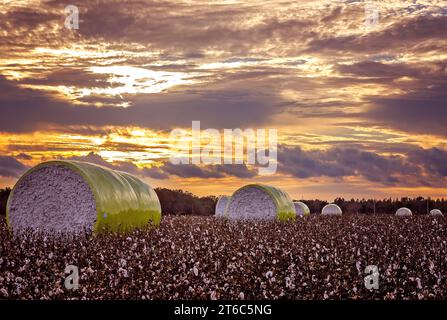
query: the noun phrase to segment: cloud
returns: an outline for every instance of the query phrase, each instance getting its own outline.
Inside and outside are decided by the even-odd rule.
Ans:
[[[363,151],[350,147],[333,147],[327,150],[304,150],[299,147],[291,147],[280,145],[278,149],[278,174],[290,175],[302,179],[326,177],[342,180],[348,177],[358,177],[370,182],[386,186],[438,186],[443,185],[447,176],[447,151],[436,148],[426,149],[415,147],[409,147],[401,150],[405,154],[388,155],[384,156],[371,151]],[[141,169],[130,162],[119,162],[109,163],[100,156],[92,152],[86,156],[73,157],[69,159],[91,162],[116,170],[124,171],[135,175],[157,179],[167,179],[174,176],[184,178],[219,179],[230,177],[242,179],[251,179],[257,177],[257,168],[249,168],[245,165],[196,165],[192,164],[180,165],[175,165],[169,162],[159,162],[156,166]]]
[[[410,4],[400,1],[393,2],[394,12],[385,7],[379,29],[365,32],[363,28],[364,10],[362,2],[326,1],[284,2],[280,6],[263,2],[211,6],[198,2],[189,4],[172,1],[100,1],[80,3],[80,30],[68,31],[63,28],[65,1],[56,0],[43,3],[36,10],[23,6],[7,6],[3,13],[4,38],[8,48],[0,52],[11,58],[3,67],[14,75],[29,72],[24,78],[0,77],[0,91],[9,94],[0,94],[0,111],[9,116],[0,118],[0,132],[32,132],[57,127],[61,130],[70,126],[96,127],[132,125],[160,129],[189,126],[192,120],[200,120],[209,128],[263,126],[279,115],[327,118],[360,117],[363,105],[374,106],[378,110],[370,113],[370,124],[383,123],[402,129],[402,124],[386,121],[387,114],[380,105],[388,103],[383,95],[399,90],[409,92],[426,87],[445,78],[445,66],[417,59],[418,66],[403,62],[386,64],[375,61],[367,61],[365,56],[381,56],[398,57],[404,47],[407,56],[430,53],[435,57],[444,43],[445,15],[439,15],[440,2]],[[113,87],[112,74],[90,72],[92,66],[127,66],[159,71],[180,71],[191,76],[195,84],[175,86],[158,94],[93,94],[82,96],[83,89]],[[382,97],[370,97],[368,89],[362,92],[362,86],[372,85],[383,84]],[[400,76],[414,77],[415,84],[393,83]],[[33,41],[32,37],[23,42],[15,30],[28,34],[41,34]],[[294,90],[295,98],[284,99],[281,91],[286,89]],[[11,49],[18,43],[27,45],[23,50]],[[75,92],[66,97],[60,86]],[[349,100],[352,89],[358,95],[358,99]],[[126,109],[113,107],[124,104],[131,105]],[[49,31],[42,40],[42,28]],[[225,68],[213,68],[213,64],[222,64]],[[24,85],[33,85],[35,89],[23,89]]]
[[[94,153],[95,152],[90,152],[88,155],[84,156],[72,156],[67,158],[67,160],[70,160],[83,161],[99,165],[110,168],[116,170],[120,170],[117,168],[120,168],[120,164],[114,164],[110,163],[105,160],[99,155]],[[130,173],[133,173],[129,171],[131,171],[135,170],[133,169],[129,170],[126,170]]]
[[[29,155],[25,153],[21,153],[17,155],[14,157],[21,160],[32,160],[32,157]]]
[[[176,176],[186,178],[196,177],[203,178],[221,178],[228,177],[247,178],[251,178],[257,176],[257,171],[253,169],[249,169],[246,165],[242,164],[226,165],[206,165],[200,166],[191,164],[177,165],[168,162],[159,168],[163,171]]]
[[[204,178],[202,179],[231,177],[244,178],[251,178],[257,176],[257,170],[248,168],[245,164],[231,165],[206,165],[184,164],[175,165],[168,161],[160,162],[155,166],[148,168],[140,168],[131,162],[127,161],[118,161],[111,163],[106,161],[99,155],[92,152],[85,156],[75,156],[67,158],[70,160],[84,161],[96,164],[116,170],[127,172],[135,175],[157,179],[167,179],[173,176],[184,178]]]
[[[31,30],[43,25],[47,25],[61,18],[57,14],[48,11],[43,8],[38,8],[34,7],[30,8],[18,6],[16,6],[14,10],[10,10],[5,12],[0,12],[0,26],[2,26],[2,29],[6,31],[12,31],[14,28],[27,29]]]
[[[336,177],[342,177],[355,174],[352,168],[347,168],[334,161],[329,161],[321,159],[321,156],[326,154],[319,151],[310,151],[306,152],[299,147],[293,148],[284,146],[279,148],[278,153],[278,170],[283,173],[290,174],[296,177],[305,179],[306,178],[321,176]]]
[[[316,23],[306,17],[281,18],[270,14],[258,5],[243,4],[235,5],[208,5],[203,3],[189,4],[172,1],[132,1],[122,2],[98,1],[92,4],[86,4],[80,7],[82,13],[79,32],[83,37],[96,39],[101,38],[110,41],[123,41],[142,44],[160,49],[179,53],[186,57],[190,56],[191,48],[202,51],[218,48],[227,52],[245,54],[249,51],[270,41],[276,41],[281,42],[301,39],[305,30]],[[243,23],[253,21],[253,23]]]
[[[341,52],[345,51],[350,52],[360,52],[375,53],[384,51],[389,52],[390,50],[407,49],[418,46],[425,42],[430,42],[439,41],[437,46],[432,47],[440,50],[445,39],[445,31],[447,28],[447,16],[441,15],[421,14],[423,15],[405,15],[403,19],[395,22],[390,27],[377,31],[361,35],[321,36],[314,39],[309,42],[307,52],[337,51]]]
[[[447,78],[438,81],[439,84],[434,84],[426,88],[421,88],[410,93],[388,97],[377,97],[371,98],[371,106],[365,114],[366,118],[372,123],[405,131],[414,133],[429,134],[447,137],[447,128],[445,119],[447,119],[447,110],[446,106],[447,98],[447,93],[445,90],[447,83]]]
[[[88,155],[84,156],[73,156],[66,159],[70,160],[83,161],[99,165],[115,170],[120,171],[139,176],[148,177],[156,179],[166,179],[170,176],[162,170],[157,167],[145,168],[142,169],[137,167],[136,165],[129,161],[118,161],[111,163],[105,160],[99,155],[91,151]]]
[[[0,177],[4,177],[17,178],[22,174],[28,169],[28,167],[17,160],[13,157],[7,156],[0,156]]]
[[[411,69],[408,65],[404,64],[387,64],[379,62],[373,61],[362,61],[349,65],[341,65],[337,67],[339,71],[345,74],[350,74],[363,77],[378,78],[391,78],[393,79],[403,77],[403,76],[414,77],[420,76],[421,72],[418,72],[418,70]]]
[[[430,175],[434,176],[438,176],[443,178],[447,178],[447,150],[443,150],[438,148],[433,148],[427,150],[423,149],[419,149],[413,150],[409,152],[409,158],[411,162],[417,163],[421,164]]]
[[[190,127],[192,121],[199,120],[205,126],[215,128],[233,128],[264,124],[274,115],[280,112],[281,108],[275,95],[252,90],[230,89],[214,90],[210,89],[196,90],[195,92],[173,93],[168,96],[161,94],[155,94],[135,98],[132,106],[128,108],[81,106],[72,105],[65,101],[36,90],[20,88],[17,84],[0,76],[0,112],[4,115],[0,119],[0,131],[9,132],[30,132],[44,129],[50,125],[62,127],[75,125],[90,126],[125,126],[132,125],[160,129],[169,129],[177,127]]]
[[[447,174],[447,150],[436,148],[425,149],[413,146],[401,149],[402,154],[390,155],[383,155],[370,151],[364,151],[351,147],[333,147],[326,150],[304,150],[299,147],[291,147],[280,145],[278,149],[278,175],[289,175],[301,179],[328,177],[346,183],[346,178],[355,177],[384,186],[418,187],[423,186],[439,187],[445,185]],[[226,178],[253,179],[259,175],[256,168],[250,168],[243,164],[237,165],[196,165],[192,164],[180,165],[175,165],[167,161],[161,161],[150,167],[140,168],[130,161],[116,161],[112,163],[105,160],[98,154],[92,152],[85,156],[74,156],[66,159],[72,160],[85,161],[138,176],[160,180],[176,177],[181,178],[222,179]],[[18,177],[28,168],[13,157],[5,156],[0,156],[0,177]]]
[[[0,132],[13,133],[56,132],[102,137],[112,133],[119,135],[119,127],[134,126],[167,131],[175,127],[190,127],[192,120],[201,120],[203,128],[278,127],[279,133],[307,135],[308,146],[322,150],[311,150],[281,146],[279,173],[303,179],[327,177],[344,182],[351,176],[382,185],[418,185],[441,183],[443,178],[444,143],[440,142],[438,149],[418,149],[401,140],[420,143],[426,134],[446,137],[446,88],[445,33],[447,20],[443,1],[380,1],[380,25],[367,31],[364,27],[364,1],[284,1],[280,4],[266,1],[209,4],[199,1],[190,2],[138,0],[80,2],[80,30],[66,30],[63,25],[65,0],[42,1],[33,1],[27,6],[9,2],[0,8],[1,49],[0,74]],[[134,174],[157,179],[181,178],[222,179],[229,177],[247,179],[256,178],[256,172],[244,166],[174,166],[167,162],[158,162],[156,166],[141,169],[129,160],[131,151],[141,152],[140,145],[107,141],[100,146],[92,146],[91,150],[105,149],[130,153],[121,160],[110,164],[95,153],[80,158]],[[63,145],[56,141],[47,145],[31,143],[28,135],[8,141],[4,149],[12,154],[23,152],[37,154],[85,151],[85,144],[74,141]],[[159,93],[142,92],[115,94],[110,89],[123,85],[138,89],[172,80],[176,83]],[[173,72],[169,79],[135,77],[141,71],[143,75]],[[125,74],[113,73],[111,67],[128,68]],[[356,126],[365,129],[346,134],[346,128]],[[93,72],[93,67],[108,68],[104,73]],[[15,159],[30,161],[25,155]],[[192,82],[183,83],[183,75]],[[369,133],[384,129],[380,134]]]
[[[287,147],[281,146],[278,151],[278,168],[279,172],[287,174],[303,179],[315,177],[328,177],[342,179],[346,177],[361,177],[371,182],[392,186],[428,186],[441,185],[445,183],[444,179],[447,175],[447,151],[434,148],[432,149],[413,148],[404,155],[381,155],[374,152],[360,150],[352,148],[344,148],[334,147],[327,150],[303,150],[299,147]]]

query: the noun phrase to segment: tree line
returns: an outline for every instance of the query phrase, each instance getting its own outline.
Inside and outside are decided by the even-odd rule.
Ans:
[[[421,197],[402,197],[400,198],[370,199],[353,199],[347,200],[343,198],[336,198],[333,203],[337,204],[342,209],[343,213],[358,214],[394,214],[400,207],[407,207],[415,214],[425,214],[434,209],[438,209],[447,214],[447,199],[433,199]],[[316,213],[321,212],[321,209],[330,202],[319,200],[299,200],[306,203],[312,213]]]
[[[416,198],[405,197],[401,198],[389,198],[377,200],[371,199],[353,199],[347,200],[343,198],[337,198],[333,201],[342,208],[343,213],[358,214],[393,214],[401,207],[407,207],[415,214],[425,214],[433,209],[438,209],[447,214],[447,199],[429,199],[422,197],[414,197]],[[163,188],[156,188],[155,191],[159,198],[163,214],[190,215],[213,215],[218,198],[215,196],[209,196],[199,197],[189,192],[178,189],[174,190]],[[312,213],[319,213],[324,206],[330,202],[316,199],[317,200],[299,200],[306,203]],[[5,215],[7,200],[11,190],[10,188],[0,189],[0,215]]]
[[[164,188],[156,188],[155,191],[160,201],[163,215],[164,214],[193,215],[210,215],[214,214],[214,209],[217,202],[217,197],[211,196],[199,197],[189,192],[181,190],[172,190]],[[7,200],[10,194],[11,190],[9,187],[4,189],[0,189],[0,215],[6,215],[6,210]]]
[[[214,196],[199,197],[189,192],[178,189],[176,190],[172,190],[164,188],[156,188],[155,191],[160,201],[162,210],[162,214],[198,215],[213,215],[218,198]]]
[[[10,188],[6,188],[4,189],[0,189],[0,215],[5,215],[6,213],[6,208],[7,200],[9,196],[11,190]]]

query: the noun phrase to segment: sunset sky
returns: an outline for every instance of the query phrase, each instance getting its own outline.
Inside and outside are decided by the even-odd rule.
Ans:
[[[411,196],[447,197],[447,0],[396,0],[374,1],[339,0],[317,1],[236,1],[164,1],[134,0],[106,1],[40,1],[0,0],[0,187],[11,186],[26,169],[42,161],[65,158],[89,161],[138,175],[154,187],[180,188],[201,195],[229,194],[242,185],[253,182],[265,183],[283,188],[295,199],[324,199],[360,197],[372,198]],[[244,165],[173,165],[167,160],[175,150],[168,133],[175,128],[190,129],[194,120],[201,121],[202,129],[271,128],[278,130],[278,172],[269,176],[259,176],[256,168]],[[70,4],[79,7],[79,30],[65,28],[65,7]],[[379,15],[378,23],[368,23],[367,8],[376,8]]]

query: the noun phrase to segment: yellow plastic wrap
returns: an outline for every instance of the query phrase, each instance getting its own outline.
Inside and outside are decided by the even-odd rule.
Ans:
[[[60,160],[41,163],[24,174],[21,179],[28,175],[32,172],[46,166],[61,165],[70,168],[80,175],[86,181],[93,193],[96,204],[97,218],[93,229],[93,233],[100,233],[105,231],[120,232],[125,232],[135,228],[148,225],[159,226],[161,218],[161,208],[159,200],[154,190],[148,185],[139,179],[127,173],[116,171],[97,165],[85,162],[77,161]],[[14,187],[9,197],[6,211],[8,224],[9,224],[9,212],[10,202],[14,194]]]

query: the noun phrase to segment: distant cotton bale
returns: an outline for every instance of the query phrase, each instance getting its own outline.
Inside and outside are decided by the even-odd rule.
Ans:
[[[225,216],[225,212],[230,198],[229,196],[223,196],[225,195],[221,196],[220,196],[217,202],[215,210],[215,216],[220,218]]]
[[[441,216],[444,214],[438,209],[434,209],[430,211],[430,215],[435,216]]]
[[[396,216],[412,216],[412,211],[409,209],[405,207],[401,207],[403,208],[399,208],[396,212]]]
[[[296,214],[294,204],[287,193],[275,187],[258,184],[249,184],[235,191],[232,196],[227,207],[226,215],[230,220],[253,219],[259,219],[272,220],[276,219],[281,220],[292,220],[296,218]]]
[[[10,228],[15,232],[20,232],[27,229],[48,233],[65,233],[70,234],[85,233],[98,233],[106,231],[127,231],[151,224],[155,226],[159,225],[161,218],[161,209],[159,200],[154,190],[148,185],[139,179],[129,174],[85,162],[64,160],[44,162],[26,172],[18,181],[11,192],[7,205],[7,221]]]
[[[306,204],[300,201],[295,201],[293,202],[294,204],[297,217],[298,216],[306,216],[310,214],[310,210]]]
[[[325,206],[324,206],[321,213],[323,215],[342,215],[342,211],[341,209],[338,205],[334,204],[329,204]]]

